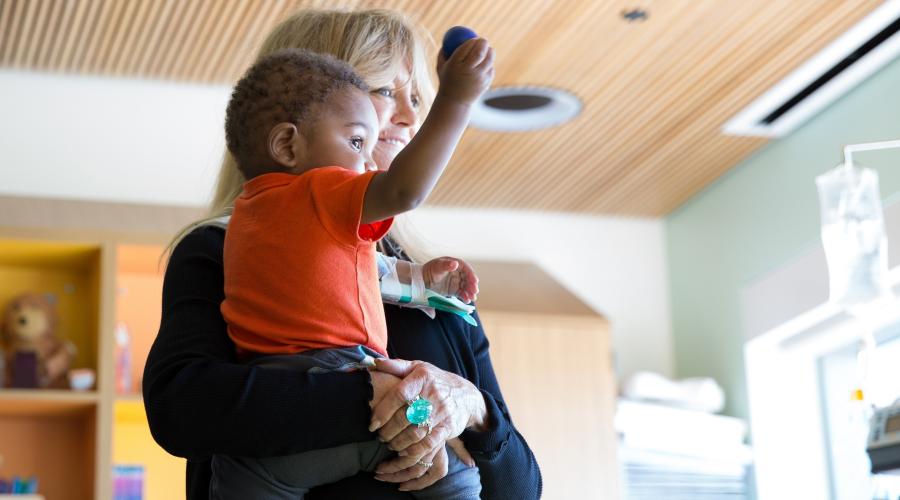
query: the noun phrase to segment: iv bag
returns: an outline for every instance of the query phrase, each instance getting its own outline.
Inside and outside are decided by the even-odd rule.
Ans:
[[[842,165],[817,177],[821,216],[821,234],[828,266],[830,286],[830,301],[844,307],[865,306],[890,295],[887,276],[887,243],[877,174],[873,169],[849,167]]]

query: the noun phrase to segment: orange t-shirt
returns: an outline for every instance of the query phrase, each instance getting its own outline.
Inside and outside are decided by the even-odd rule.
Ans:
[[[358,173],[339,167],[321,167],[296,175],[284,173],[264,174],[245,183],[243,193],[236,201],[226,234],[224,251],[225,299],[220,307],[228,325],[228,332],[241,352],[290,354],[312,349],[364,345],[386,356],[387,334],[375,260],[375,242],[386,234],[393,219],[360,226],[364,197],[370,181],[377,172]]]

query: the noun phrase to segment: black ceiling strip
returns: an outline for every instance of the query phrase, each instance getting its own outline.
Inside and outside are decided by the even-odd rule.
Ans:
[[[862,58],[900,30],[900,16],[889,25],[818,78],[793,97],[760,121],[761,124],[770,125],[782,116],[856,62]]]

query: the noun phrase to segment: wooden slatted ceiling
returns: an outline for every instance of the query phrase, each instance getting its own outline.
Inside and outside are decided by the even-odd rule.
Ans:
[[[584,112],[569,124],[546,130],[519,134],[469,130],[430,203],[441,205],[520,208],[623,215],[660,216],[672,211],[766,142],[762,139],[722,136],[721,124],[880,4],[873,0],[647,0],[639,4],[650,12],[646,22],[627,23],[620,14],[635,3],[610,0],[336,0],[0,0],[0,67],[231,84],[249,64],[260,41],[274,24],[300,7],[388,7],[408,12],[431,30],[437,40],[448,26],[466,24],[490,39],[498,52],[496,85],[540,85],[569,89],[584,101]]]

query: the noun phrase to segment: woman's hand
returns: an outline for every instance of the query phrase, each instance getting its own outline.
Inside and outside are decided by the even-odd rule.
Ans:
[[[385,461],[376,469],[375,479],[388,482],[401,483],[398,488],[401,491],[421,490],[431,485],[447,475],[448,469],[448,458],[446,448],[442,446],[423,458],[421,462],[431,463],[431,466],[423,465],[416,463],[409,467],[396,470],[392,468],[383,468]]]
[[[464,378],[421,361],[407,361],[396,359],[377,359],[375,370],[404,378],[394,386],[373,406],[371,431],[378,430],[379,436],[392,449],[398,452],[399,458],[387,463],[392,469],[409,467],[425,457],[437,452],[447,440],[458,436],[468,427],[480,430],[486,428],[488,416],[483,396],[473,384]],[[410,426],[405,414],[407,402],[418,396],[432,402],[431,428]],[[466,464],[475,465],[468,453],[458,453]]]
[[[400,378],[387,372],[370,370],[371,382],[373,389],[373,398],[369,403],[371,408],[374,410],[375,406],[384,398],[386,394],[398,384],[401,380]]]
[[[403,471],[408,473],[412,477],[417,477],[414,473],[421,466],[420,461],[428,463],[432,459],[428,457],[434,456],[442,450],[447,448],[441,445],[435,449],[430,451],[423,457],[417,459],[408,455],[384,461],[376,469],[376,474],[383,477],[379,480],[391,481],[393,474]],[[459,459],[470,467],[476,467],[476,463],[460,438],[454,438],[447,441],[446,445],[453,449]],[[440,479],[444,475],[439,475],[435,480]],[[406,477],[404,474],[396,477]]]

